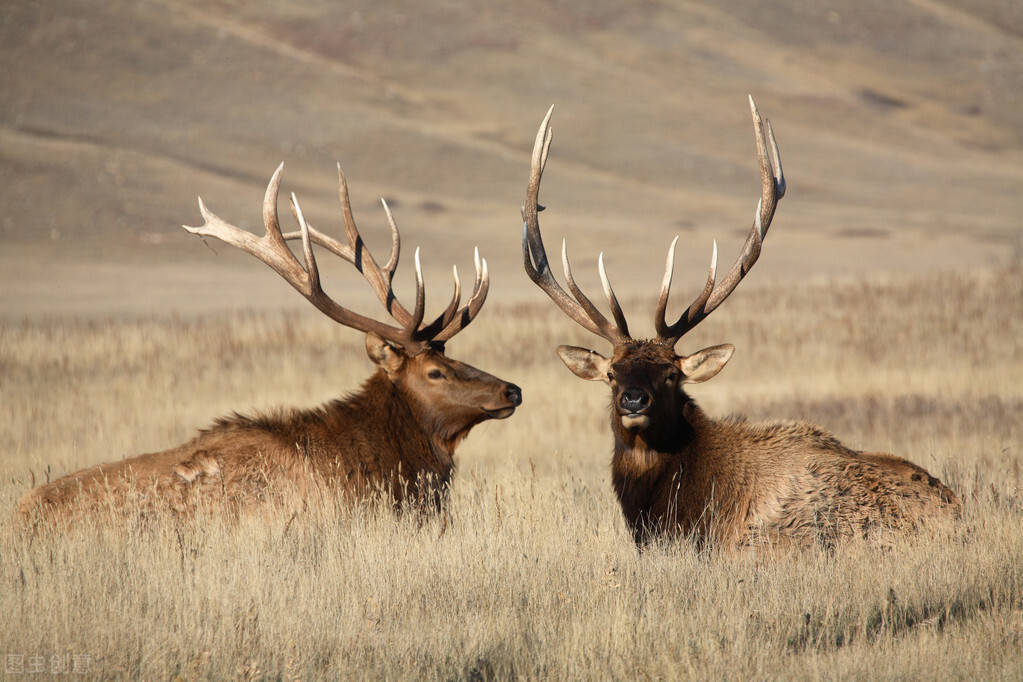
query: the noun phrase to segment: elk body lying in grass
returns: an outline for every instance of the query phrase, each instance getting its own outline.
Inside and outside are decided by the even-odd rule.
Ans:
[[[657,537],[691,537],[699,544],[735,548],[763,541],[779,544],[831,543],[841,538],[916,527],[934,519],[958,516],[961,504],[954,492],[922,468],[896,456],[854,451],[814,425],[795,422],[750,423],[741,418],[715,420],[706,415],[684,391],[685,384],[707,381],[721,370],[735,349],[729,344],[710,347],[685,356],[674,352],[678,340],[721,304],[755,263],[785,185],[778,150],[769,122],[765,125],[750,97],[762,184],[762,194],[751,230],[739,258],[721,282],[716,282],[717,247],[715,242],[708,279],[701,293],[673,325],[664,321],[677,239],[671,244],[655,317],[657,339],[633,339],[606,274],[601,253],[598,272],[615,322],[609,321],[575,284],[563,244],[563,266],[571,297],[562,289],[551,273],[538,222],[538,192],[552,137],[549,111],[537,134],[523,215],[523,254],[526,273],[571,319],[614,345],[610,358],[584,348],[561,346],[557,352],[570,370],[583,379],[606,382],[612,390],[611,423],[614,439],[611,479],[626,520],[639,545]]]
[[[400,235],[385,202],[384,207],[393,234],[390,260],[380,268],[360,238],[353,218],[345,179],[339,168],[340,197],[348,241],[346,245],[308,226],[294,193],[290,203],[301,230],[284,235],[279,226],[276,206],[283,163],[269,182],[262,207],[266,233],[262,238],[224,222],[199,202],[205,225],[185,228],[190,233],[217,238],[262,260],[333,321],[366,332],[366,351],[378,369],[357,393],[310,410],[286,409],[254,417],[226,416],[182,446],[81,470],[29,491],[19,507],[24,515],[70,509],[121,508],[131,501],[183,511],[196,504],[222,500],[236,507],[262,501],[285,489],[308,493],[313,487],[351,499],[363,499],[383,491],[395,504],[440,505],[453,469],[455,448],[474,426],[486,420],[508,418],[522,401],[519,387],[444,355],[444,343],[468,325],[480,311],[489,290],[488,264],[476,254],[476,277],[472,294],[463,307],[457,268],[454,272],[454,295],[445,310],[433,321],[424,324],[425,292],[418,251],[415,256],[417,294],[411,312],[395,298],[391,283],[399,258]],[[398,325],[385,324],[344,308],[322,292],[313,249],[314,242],[357,267]],[[301,239],[304,265],[293,254],[285,242]]]

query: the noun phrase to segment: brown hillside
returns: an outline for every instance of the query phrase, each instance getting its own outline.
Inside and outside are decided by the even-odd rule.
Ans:
[[[745,94],[752,93],[775,124],[790,186],[757,276],[761,278],[963,267],[1018,259],[1023,173],[1023,16],[1009,4],[959,2],[772,3],[770,12],[753,2],[584,3],[582,7],[534,2],[490,4],[485,10],[430,3],[304,2],[286,4],[217,2],[6,3],[0,25],[4,96],[0,101],[0,273],[0,315],[35,311],[148,310],[154,301],[180,309],[236,305],[257,293],[265,305],[302,304],[256,265],[223,253],[217,258],[177,226],[198,220],[197,193],[223,216],[257,228],[262,188],[277,163],[286,161],[285,190],[298,192],[313,223],[337,230],[334,161],[343,161],[364,233],[387,240],[377,197],[390,197],[409,245],[423,244],[428,276],[440,278],[447,253],[466,254],[478,242],[491,262],[497,297],[533,296],[519,270],[519,216],[533,131],[547,106],[557,104],[555,148],[542,199],[552,207],[544,222],[552,240],[568,234],[584,285],[595,283],[593,243],[613,246],[609,265],[620,290],[645,293],[656,285],[665,247],[674,233],[684,233],[680,267],[702,271],[714,237],[728,260],[752,217],[758,190]]]

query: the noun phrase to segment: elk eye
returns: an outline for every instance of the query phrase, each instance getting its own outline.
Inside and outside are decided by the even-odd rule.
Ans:
[[[608,371],[606,374],[608,381],[613,381],[614,377],[612,372]]]
[[[432,369],[428,374],[429,379],[440,379],[444,378],[444,374],[438,369]]]

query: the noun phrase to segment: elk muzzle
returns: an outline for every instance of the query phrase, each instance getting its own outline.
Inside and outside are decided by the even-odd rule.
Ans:
[[[630,387],[621,391],[618,397],[617,406],[620,419],[623,426],[628,429],[639,429],[647,427],[651,420],[647,413],[652,405],[652,397],[648,391],[642,388]]]
[[[482,408],[489,418],[496,419],[504,419],[510,417],[514,412],[517,406],[521,405],[522,401],[522,392],[520,387],[511,383],[505,383],[503,395],[509,405],[496,408]]]

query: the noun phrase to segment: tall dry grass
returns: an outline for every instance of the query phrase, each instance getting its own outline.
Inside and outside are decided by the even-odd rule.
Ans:
[[[358,333],[334,327],[313,312],[121,320],[5,322],[0,329],[0,509],[0,665],[43,659],[49,673],[52,655],[86,655],[91,676],[120,678],[617,678],[1022,678],[1023,665],[1023,489],[1020,482],[1023,438],[1023,284],[1018,271],[995,270],[880,281],[829,282],[741,291],[679,347],[688,350],[723,341],[737,344],[737,354],[723,374],[692,392],[710,413],[812,419],[855,447],[894,451],[924,465],[960,492],[967,506],[963,523],[951,535],[911,537],[887,551],[853,542],[830,553],[808,551],[755,561],[697,553],[685,543],[636,552],[609,487],[606,388],[576,380],[553,355],[557,343],[596,344],[546,304],[490,307],[449,352],[523,386],[525,403],[512,419],[480,426],[460,449],[448,520],[394,516],[371,505],[346,510],[319,499],[295,517],[270,511],[229,523],[205,512],[188,521],[135,518],[116,525],[82,525],[64,533],[22,533],[9,514],[30,484],[89,464],[177,444],[222,412],[284,404],[311,405],[356,387],[370,371]],[[625,302],[638,329],[652,316],[653,300]]]

